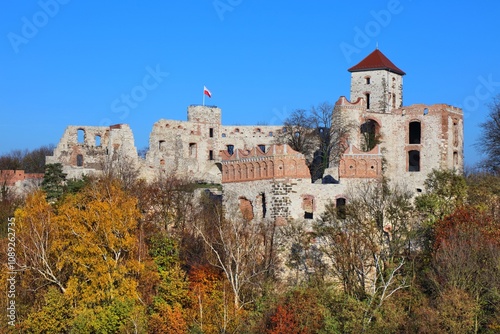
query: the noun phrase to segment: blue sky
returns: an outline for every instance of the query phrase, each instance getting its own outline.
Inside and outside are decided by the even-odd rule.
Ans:
[[[430,1],[425,0],[355,1],[284,1],[242,0],[140,1],[136,0],[108,1],[46,0],[34,1],[2,0],[0,9],[0,155],[15,149],[31,149],[58,142],[67,125],[101,125],[128,123],[132,128],[138,149],[146,147],[153,123],[162,118],[185,120],[188,105],[202,103],[204,84],[214,95],[205,103],[220,106],[224,124],[280,124],[293,109],[307,108],[325,101],[333,103],[342,95],[349,96],[350,73],[346,70],[361,60],[378,46],[381,51],[407,74],[404,78],[404,105],[444,103],[464,108],[465,129],[465,162],[471,166],[481,158],[475,146],[481,129],[477,126],[485,120],[492,97],[500,93],[500,19],[500,1]]]

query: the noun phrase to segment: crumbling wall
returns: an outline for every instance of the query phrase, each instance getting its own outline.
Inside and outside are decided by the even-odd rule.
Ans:
[[[54,150],[53,155],[46,157],[46,163],[61,163],[63,166],[63,171],[67,174],[67,178],[78,178],[85,174],[99,173],[110,167],[111,161],[120,161],[138,167],[139,163],[133,135],[129,126],[125,124],[120,124],[107,127],[101,126],[68,126],[65,131],[60,141]]]

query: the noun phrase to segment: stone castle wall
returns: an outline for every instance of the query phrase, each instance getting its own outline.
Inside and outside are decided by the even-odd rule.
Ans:
[[[139,169],[143,179],[152,180],[160,173],[170,174],[196,181],[223,184],[224,200],[227,205],[237,207],[246,220],[267,219],[281,224],[291,219],[317,217],[328,203],[346,203],[348,188],[387,177],[393,183],[402,185],[416,194],[423,191],[427,175],[435,169],[454,169],[458,172],[463,172],[463,110],[444,104],[403,106],[403,72],[383,59],[381,64],[374,57],[351,70],[350,101],[342,95],[335,104],[334,112],[350,129],[344,139],[348,148],[337,164],[329,166],[323,179],[313,184],[303,155],[294,151],[287,145],[276,145],[276,138],[283,126],[262,126],[258,125],[232,126],[222,125],[221,110],[214,106],[188,106],[187,121],[161,119],[154,124],[151,132],[148,151],[144,160],[138,158],[131,129],[125,124],[108,127],[71,126],[67,128],[52,157],[47,157],[47,163],[61,162],[68,177],[78,177],[85,173],[100,172],[107,161],[124,160]],[[84,132],[84,138],[78,141],[78,132]]]
[[[135,165],[139,165],[137,150],[135,146],[132,131],[128,125],[122,124],[108,126],[68,126],[65,131],[61,140],[56,147],[52,156],[46,156],[46,164],[57,163],[63,164],[63,172],[67,174],[67,178],[79,178],[85,174],[98,173],[103,170],[108,163],[114,159],[120,158],[130,164]]]

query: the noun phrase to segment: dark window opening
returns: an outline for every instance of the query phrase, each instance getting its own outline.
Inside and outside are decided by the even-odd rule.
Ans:
[[[195,143],[190,143],[189,146],[189,156],[193,158],[195,158],[197,155],[197,144]]]
[[[458,152],[456,151],[454,151],[453,154],[453,158],[454,166],[458,166],[459,162]]]
[[[336,209],[337,217],[340,219],[345,219],[346,217],[346,199],[344,198],[337,198],[336,201]]]
[[[423,192],[422,191],[422,189],[420,188],[416,188],[416,191],[419,193]]]
[[[83,155],[79,154],[78,154],[76,158],[77,158],[76,161],[77,166],[79,167],[83,167]]]
[[[158,144],[159,146],[159,150],[161,151],[165,148],[166,142],[164,140],[160,140]]]
[[[395,108],[396,108],[396,97],[395,93],[392,93],[392,107]]]
[[[214,160],[213,157],[214,159],[213,154],[213,150],[209,150],[209,160]]]
[[[77,140],[79,144],[83,144],[85,140],[85,130],[81,129],[78,129],[77,132]]]
[[[227,147],[227,151],[231,156],[234,152],[234,145],[229,145],[225,146]]]
[[[222,133],[222,137],[225,138],[226,136],[226,134],[224,133]]]
[[[259,149],[264,153],[266,152],[266,146],[261,144],[262,145],[258,145]]]
[[[364,123],[360,126],[360,130],[362,137],[363,140],[362,145],[362,150],[366,152],[372,150],[380,141],[379,142],[378,129],[379,127],[377,122],[373,120],[369,119]]]
[[[267,209],[266,206],[266,201],[265,194],[263,193],[261,194],[262,208],[262,217],[265,218],[266,216]]]
[[[370,94],[368,93],[365,94],[366,100],[366,108],[369,109],[370,109]]]
[[[313,213],[311,212],[304,212],[304,219],[313,219]]]
[[[364,79],[366,79],[366,84],[370,84],[371,79],[370,81],[370,79],[372,78],[368,77]]]
[[[421,126],[420,122],[411,122],[409,125],[409,144],[420,144],[421,142]]]
[[[416,150],[412,150],[408,152],[408,171],[413,172],[419,172],[420,170],[420,152]]]
[[[213,138],[214,134],[213,128],[209,128],[209,137],[212,138]]]

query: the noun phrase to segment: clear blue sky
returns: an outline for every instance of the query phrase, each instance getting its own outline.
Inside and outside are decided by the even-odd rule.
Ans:
[[[201,104],[204,84],[214,96],[205,103],[222,107],[223,124],[281,124],[286,115],[296,108],[307,108],[325,101],[333,103],[342,95],[349,96],[350,73],[346,70],[373,51],[378,43],[379,49],[407,74],[404,78],[404,105],[446,103],[464,108],[465,134],[465,162],[471,166],[481,158],[474,147],[481,129],[477,126],[485,120],[491,98],[500,93],[500,19],[500,1],[432,1],[428,0],[372,1],[331,1],[198,0],[184,1],[137,0],[107,1],[50,0],[33,1],[3,0],[0,5],[0,155],[14,149],[31,149],[59,141],[67,125],[93,125],[127,123],[131,125],[138,149],[148,146],[148,137],[154,122],[162,118],[185,120],[188,104]]]

